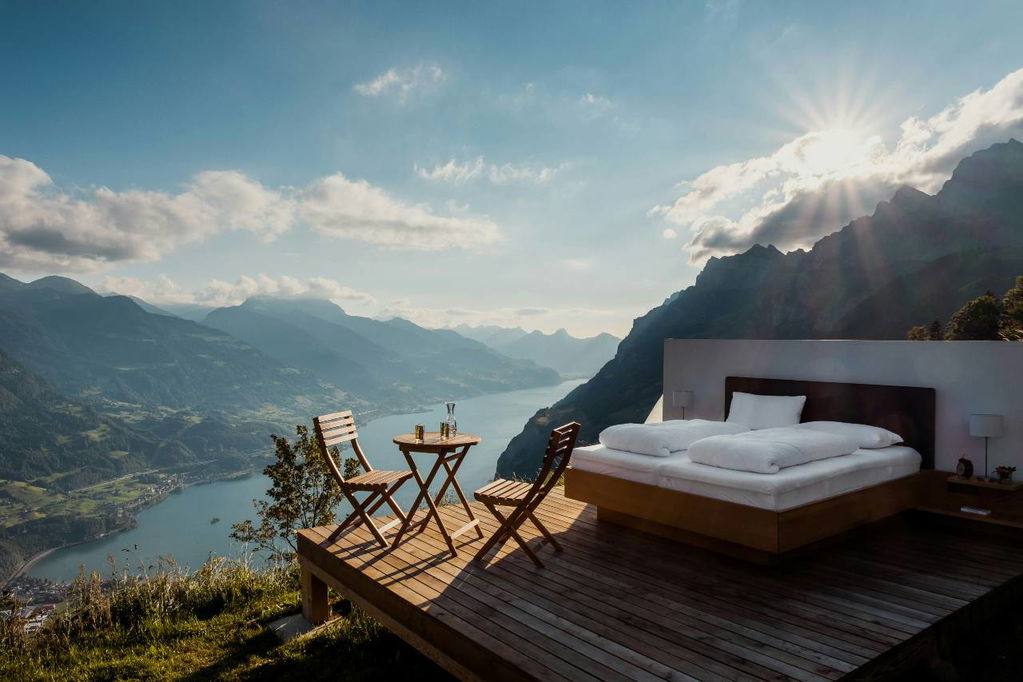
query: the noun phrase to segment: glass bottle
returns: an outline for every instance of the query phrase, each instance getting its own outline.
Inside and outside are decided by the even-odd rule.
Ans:
[[[454,438],[457,434],[457,423],[454,414],[455,406],[455,402],[446,402],[447,412],[447,416],[445,421],[448,425],[448,434],[450,438]]]

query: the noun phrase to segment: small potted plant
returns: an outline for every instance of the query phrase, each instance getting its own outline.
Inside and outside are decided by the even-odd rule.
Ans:
[[[1012,483],[1013,474],[1016,470],[1015,466],[1001,465],[994,468],[998,476],[998,482],[1004,484],[1008,484]]]

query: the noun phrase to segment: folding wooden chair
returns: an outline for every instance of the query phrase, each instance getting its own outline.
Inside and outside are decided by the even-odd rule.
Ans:
[[[540,470],[532,483],[498,479],[475,491],[474,497],[485,505],[499,522],[499,528],[475,555],[474,560],[482,561],[489,551],[510,538],[515,540],[538,567],[543,567],[542,563],[518,532],[519,528],[528,518],[543,536],[541,543],[549,542],[556,552],[563,549],[534,513],[536,509],[562,476],[567,466],[581,426],[578,422],[573,422],[554,429],[551,434]],[[511,512],[504,516],[497,507],[512,507]]]
[[[413,475],[411,471],[385,471],[373,469],[360,445],[352,411],[345,411],[314,417],[313,421],[317,443],[332,475],[354,510],[329,536],[330,541],[336,539],[344,530],[357,527],[359,523],[365,523],[381,547],[388,546],[382,534],[389,529],[405,521],[406,516],[392,496],[401,485]],[[351,478],[345,479],[339,467],[340,461],[335,462],[330,452],[331,447],[337,452],[337,445],[349,442],[365,472]],[[372,515],[384,502],[392,509],[397,518],[378,528],[372,520]],[[370,493],[361,503],[355,496],[356,491]]]

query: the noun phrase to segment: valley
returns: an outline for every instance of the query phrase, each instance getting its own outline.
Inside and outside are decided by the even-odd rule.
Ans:
[[[400,319],[379,320],[349,315],[327,300],[253,298],[238,306],[205,311],[197,321],[183,319],[137,298],[99,294],[72,279],[52,276],[26,283],[4,275],[0,279],[0,545],[0,578],[8,575],[32,555],[53,547],[82,542],[133,527],[137,513],[185,487],[258,472],[272,454],[270,433],[288,433],[326,406],[352,408],[363,422],[417,410],[439,401],[560,385],[559,372],[526,359],[508,357],[491,347],[450,330],[428,329]]]

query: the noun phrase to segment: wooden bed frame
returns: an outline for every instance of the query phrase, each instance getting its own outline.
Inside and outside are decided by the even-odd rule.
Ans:
[[[872,522],[917,506],[920,493],[919,476],[912,475],[780,512],[778,512],[570,468],[565,475],[565,496],[596,505],[600,519],[754,561],[770,562],[787,553],[866,523]],[[935,418],[935,390],[930,388],[737,377],[726,377],[725,415],[735,391],[766,395],[807,395],[801,421],[827,420],[869,424],[890,429],[903,436],[904,444],[914,448],[922,455],[921,469],[934,468]]]

